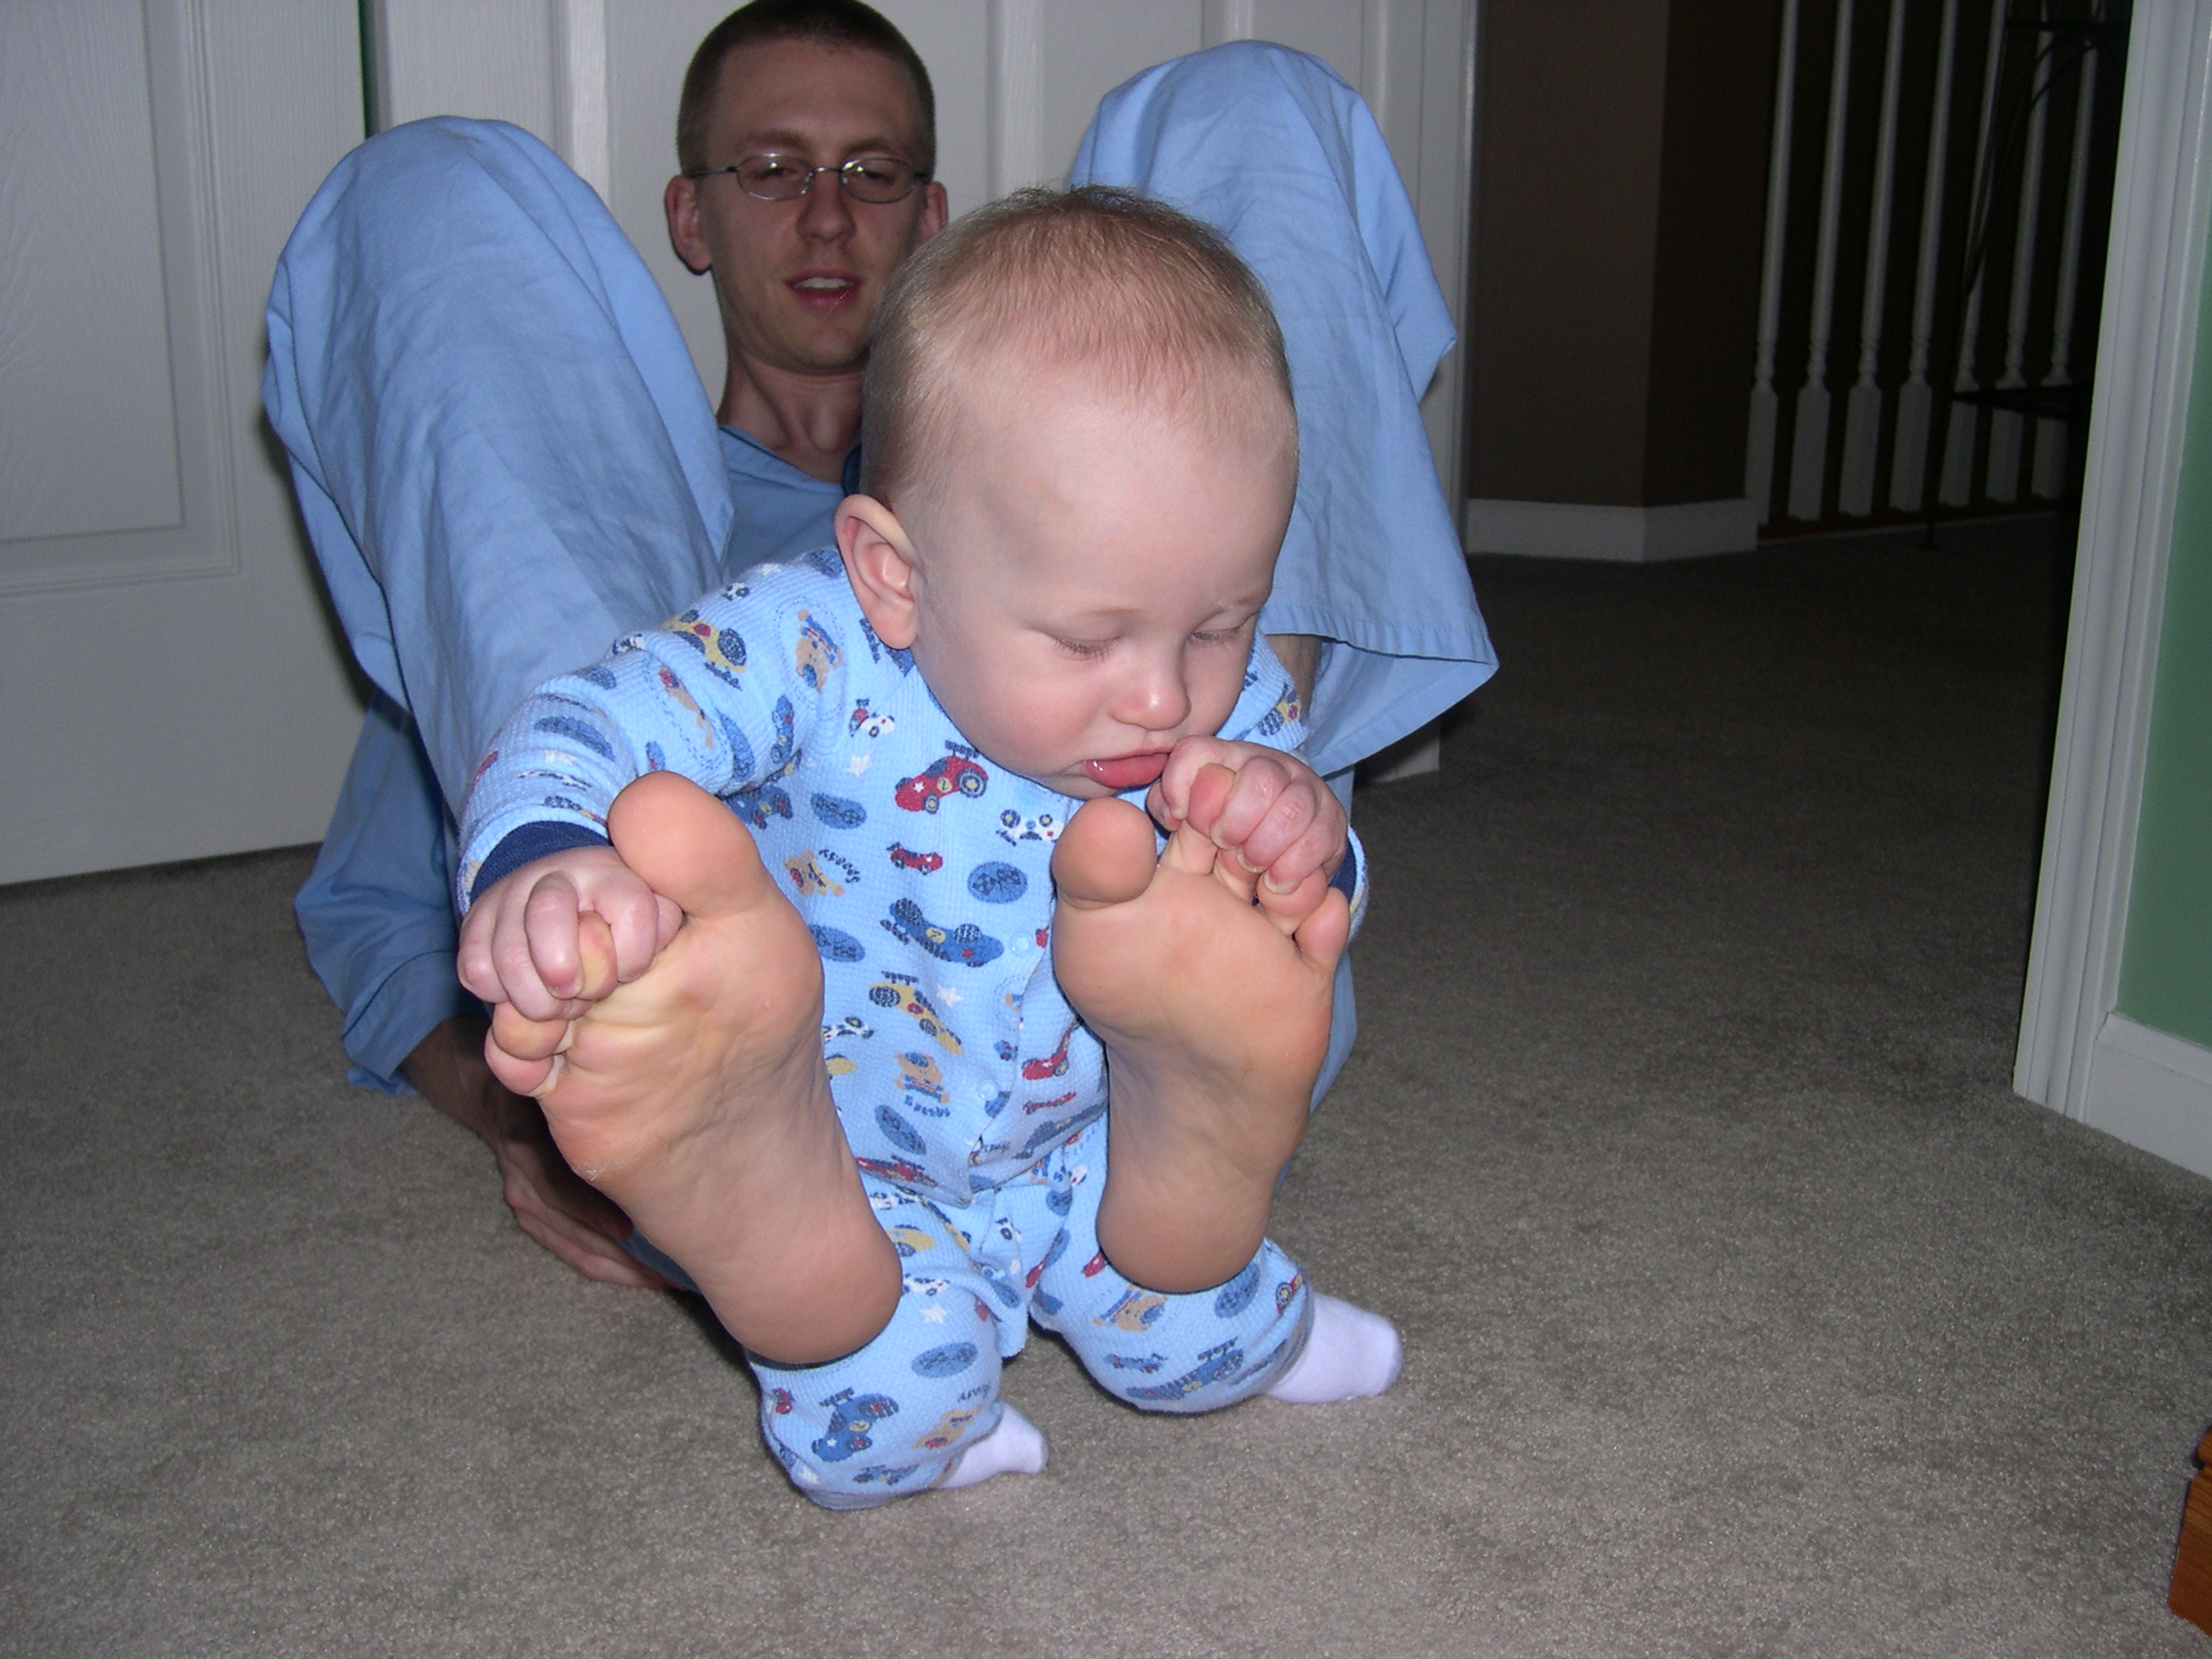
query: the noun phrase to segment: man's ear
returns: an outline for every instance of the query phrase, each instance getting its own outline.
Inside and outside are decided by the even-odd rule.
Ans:
[[[918,634],[915,553],[904,527],[889,506],[871,497],[857,494],[846,497],[835,510],[835,533],[851,587],[875,635],[894,650],[911,647]]]
[[[924,203],[919,218],[914,245],[917,249],[944,228],[949,219],[948,197],[943,185],[933,180],[924,186]]]
[[[698,181],[679,174],[670,179],[664,191],[664,206],[672,246],[684,265],[696,275],[705,273],[711,266],[711,255],[700,225]]]

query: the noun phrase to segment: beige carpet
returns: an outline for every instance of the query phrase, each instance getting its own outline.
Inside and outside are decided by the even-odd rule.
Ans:
[[[2161,1609],[2191,1449],[2212,1417],[2212,1186],[2025,1105],[2007,1090],[2031,899],[2049,696],[2053,526],[1949,534],[1936,556],[1895,537],[1647,570],[1483,562],[1476,573],[1507,668],[1448,739],[1442,775],[1369,792],[1358,812],[1379,868],[1375,913],[1358,949],[1364,1038],[1284,1190],[1276,1232],[1321,1285],[1397,1317],[1410,1359],[1391,1396],[1341,1409],[1253,1405],[1212,1419],[1147,1419],[1108,1402],[1049,1341],[1011,1367],[1007,1391],[1052,1438],[1051,1472],[842,1517],[793,1496],[756,1443],[752,1383],[681,1303],[580,1283],[514,1233],[478,1146],[422,1107],[343,1085],[332,1013],[305,970],[286,907],[305,851],[0,891],[0,1202],[7,1220],[0,1296],[0,1651],[32,1655],[2212,1655],[2212,1642]]]

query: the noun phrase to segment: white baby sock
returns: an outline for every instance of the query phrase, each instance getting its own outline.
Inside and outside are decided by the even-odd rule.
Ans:
[[[1013,1406],[1003,1404],[1000,1421],[990,1434],[962,1451],[937,1485],[943,1491],[975,1486],[1000,1473],[1041,1473],[1047,1465],[1048,1446],[1043,1434]]]
[[[1312,1293],[1313,1317],[1306,1347],[1288,1370],[1266,1393],[1269,1397],[1294,1403],[1327,1403],[1378,1395],[1388,1389],[1401,1372],[1402,1350],[1399,1335],[1390,1320],[1325,1294]]]

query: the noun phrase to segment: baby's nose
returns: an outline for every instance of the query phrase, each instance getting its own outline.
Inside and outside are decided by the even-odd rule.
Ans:
[[[1187,720],[1193,705],[1179,666],[1157,665],[1132,683],[1117,716],[1124,722],[1154,734],[1173,730]]]

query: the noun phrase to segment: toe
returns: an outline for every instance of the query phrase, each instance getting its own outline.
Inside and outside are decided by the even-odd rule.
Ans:
[[[1147,891],[1157,866],[1156,835],[1150,819],[1139,809],[1115,797],[1089,800],[1074,814],[1054,849],[1051,868],[1059,899],[1082,909],[1128,902]]]
[[[707,918],[749,908],[773,890],[750,834],[726,805],[699,787],[670,772],[653,772],[635,781],[620,793],[608,814],[609,837],[624,862],[651,890],[675,903],[688,915]]]

